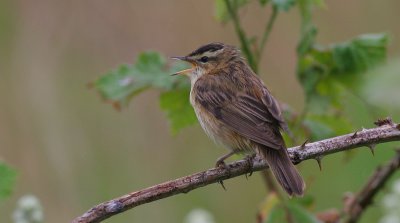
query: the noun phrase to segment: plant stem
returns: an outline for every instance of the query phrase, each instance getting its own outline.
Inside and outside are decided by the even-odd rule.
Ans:
[[[388,180],[400,167],[400,152],[398,149],[395,156],[387,165],[376,168],[375,173],[371,176],[366,184],[360,192],[355,196],[350,198],[352,202],[349,202],[347,206],[345,204],[345,211],[349,216],[345,223],[354,223],[358,221],[361,216],[365,211],[373,202],[373,198],[376,197],[377,193],[382,190],[385,184]]]
[[[258,50],[257,60],[257,64],[259,64],[266,43],[269,37],[272,30],[273,26],[278,14],[278,10],[277,9],[275,6],[272,6],[272,13],[265,28],[260,45],[259,49]]]
[[[258,65],[254,59],[254,55],[252,53],[250,49],[249,43],[245,33],[240,24],[240,22],[236,12],[237,8],[234,8],[231,3],[230,0],[224,0],[226,6],[229,14],[233,22],[235,29],[236,32],[239,38],[241,45],[241,50],[242,48],[244,54],[248,61],[251,68],[257,73],[258,69]]]

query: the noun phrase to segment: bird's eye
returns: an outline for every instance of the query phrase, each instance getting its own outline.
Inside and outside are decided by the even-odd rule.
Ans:
[[[209,58],[206,56],[204,56],[200,58],[200,60],[203,64],[204,63],[208,62]]]

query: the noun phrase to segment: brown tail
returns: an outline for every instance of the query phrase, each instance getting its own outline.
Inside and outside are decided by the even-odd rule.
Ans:
[[[305,183],[304,181],[290,159],[287,150],[284,148],[280,149],[264,148],[259,149],[260,153],[266,160],[276,179],[286,192],[291,196],[302,196],[304,192],[305,188]]]

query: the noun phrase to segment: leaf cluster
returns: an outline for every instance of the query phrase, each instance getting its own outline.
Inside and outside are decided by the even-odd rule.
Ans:
[[[17,174],[17,172],[12,168],[1,161],[0,162],[0,200],[1,200],[10,196],[14,187],[15,182]]]

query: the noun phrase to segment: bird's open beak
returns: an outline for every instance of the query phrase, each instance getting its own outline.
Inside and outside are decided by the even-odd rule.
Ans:
[[[193,66],[191,68],[180,71],[173,74],[171,74],[171,76],[180,75],[184,75],[188,76],[194,69],[195,68],[195,64],[193,60],[189,58],[184,56],[185,57],[171,57],[171,59],[174,59],[184,61],[189,63]]]

